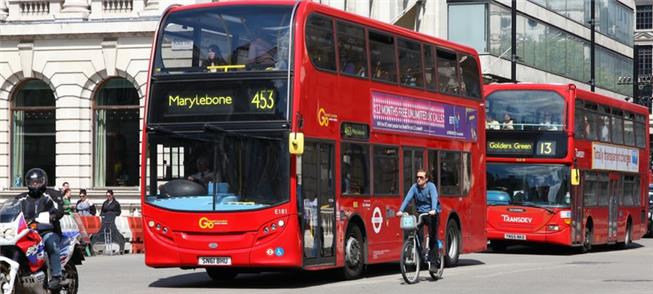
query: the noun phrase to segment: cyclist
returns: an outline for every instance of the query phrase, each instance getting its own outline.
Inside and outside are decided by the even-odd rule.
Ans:
[[[416,209],[419,214],[424,213],[428,213],[429,217],[424,218],[423,224],[427,225],[429,229],[429,250],[431,251],[428,255],[430,266],[430,271],[436,271],[439,267],[439,261],[438,250],[435,250],[437,245],[437,231],[439,220],[438,214],[439,210],[438,193],[435,184],[429,181],[427,172],[423,169],[418,169],[416,177],[416,183],[412,185],[405,198],[399,210],[395,215],[402,216],[410,201],[414,200]],[[417,230],[419,240],[423,240],[423,231],[421,228]]]

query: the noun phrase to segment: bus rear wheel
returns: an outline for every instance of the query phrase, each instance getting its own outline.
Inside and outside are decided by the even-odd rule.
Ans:
[[[584,253],[590,252],[592,249],[592,242],[593,240],[592,227],[587,226],[585,229],[585,236],[583,244],[581,248],[581,252]]]
[[[210,267],[205,269],[209,277],[214,281],[226,281],[234,279],[238,274],[238,272],[233,270],[234,269],[220,268]]]
[[[620,244],[620,245],[622,249],[629,249],[632,244],[632,226],[630,222],[628,222],[626,227],[625,236],[624,242]]]
[[[354,225],[349,228],[346,235],[345,242],[345,259],[344,270],[343,274],[345,279],[354,279],[359,278],[363,271],[364,267],[364,244],[361,231],[358,226]]]
[[[446,243],[447,249],[445,259],[445,263],[447,267],[453,267],[457,265],[459,258],[460,250],[460,229],[455,221],[449,221],[447,225],[445,234],[446,236]]]

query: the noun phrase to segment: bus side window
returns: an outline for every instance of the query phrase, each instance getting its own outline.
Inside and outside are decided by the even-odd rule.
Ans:
[[[338,52],[340,62],[340,72],[349,75],[363,77],[367,77],[367,51],[365,39],[365,30],[361,27],[338,21],[337,26]]]
[[[342,194],[364,194],[366,195],[370,193],[369,178],[369,150],[368,145],[347,143],[342,143],[342,153],[341,170]]]
[[[373,79],[395,83],[397,82],[396,61],[394,42],[394,37],[380,32],[368,31],[370,51],[371,69],[372,70],[371,74]]]
[[[480,98],[481,94],[480,95],[481,89],[480,80],[478,66],[475,59],[468,55],[461,55],[459,62],[461,73],[461,94],[468,97],[476,98]]]
[[[439,49],[436,50],[437,58],[437,68],[438,74],[437,78],[438,86],[438,91],[442,93],[457,95],[459,92],[460,84],[459,86],[458,79],[456,53]]]
[[[335,49],[333,37],[333,21],[329,18],[315,14],[309,17],[306,27],[306,45],[309,56],[314,66],[321,69],[335,71],[336,69]]]
[[[400,80],[402,85],[412,87],[423,87],[423,74],[421,58],[421,49],[419,43],[403,39],[398,39],[398,58],[400,70]]]

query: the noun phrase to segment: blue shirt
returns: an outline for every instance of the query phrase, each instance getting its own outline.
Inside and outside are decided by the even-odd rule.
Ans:
[[[399,210],[400,211],[404,211],[410,202],[410,201],[414,199],[416,208],[418,213],[426,213],[432,210],[439,212],[438,207],[438,195],[436,186],[431,182],[427,182],[424,188],[420,188],[417,184],[413,184],[406,196]]]

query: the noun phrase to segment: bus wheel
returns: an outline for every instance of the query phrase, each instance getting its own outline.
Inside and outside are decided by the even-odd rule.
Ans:
[[[459,258],[460,250],[460,231],[456,222],[454,221],[449,221],[446,228],[446,243],[447,249],[445,261],[447,267],[453,267],[457,265]]]
[[[362,273],[364,266],[364,245],[363,241],[362,234],[358,226],[354,225],[349,228],[346,235],[345,242],[345,256],[344,275],[345,279],[355,279],[359,277]]]
[[[226,281],[234,279],[238,274],[238,272],[233,270],[233,269],[222,268],[208,267],[206,271],[210,278],[215,281]]]
[[[628,249],[632,244],[632,226],[630,222],[628,222],[626,228],[624,243],[620,244],[622,249]]]
[[[585,236],[583,244],[581,248],[581,252],[583,253],[590,252],[592,248],[592,239],[593,241],[592,227],[589,226],[585,228]]]

